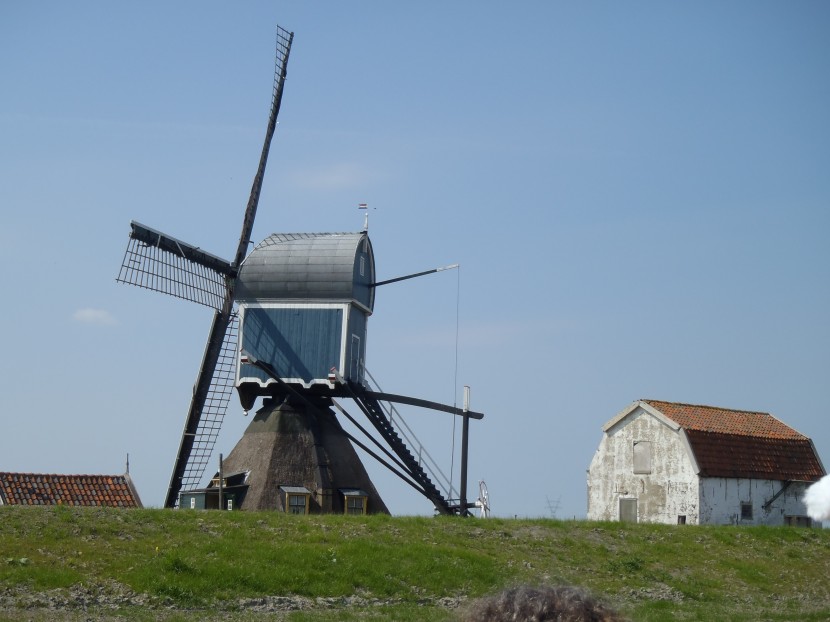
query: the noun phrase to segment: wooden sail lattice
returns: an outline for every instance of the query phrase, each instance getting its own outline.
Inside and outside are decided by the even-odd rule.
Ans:
[[[221,309],[228,292],[227,277],[233,273],[229,262],[205,252],[198,248],[132,221],[129,242],[116,281],[167,294],[219,310]]]
[[[239,328],[238,315],[234,313],[228,326],[216,366],[214,368],[208,392],[203,406],[196,431],[192,435],[192,447],[182,477],[180,485],[181,490],[187,490],[199,487],[200,483],[212,460],[213,451],[233,392],[234,386],[237,356],[236,352]]]

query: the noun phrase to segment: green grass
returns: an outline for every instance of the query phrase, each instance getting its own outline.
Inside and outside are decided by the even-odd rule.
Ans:
[[[20,619],[22,606],[29,620],[56,620],[43,597],[70,600],[73,607],[61,609],[60,620],[85,620],[84,603],[99,616],[134,620],[251,619],[321,620],[454,620],[454,605],[514,584],[576,584],[590,589],[635,620],[830,620],[830,530],[774,528],[668,526],[572,521],[391,517],[299,516],[269,513],[2,507],[0,511],[0,621]],[[306,609],[274,613],[249,606],[267,597],[301,597]]]

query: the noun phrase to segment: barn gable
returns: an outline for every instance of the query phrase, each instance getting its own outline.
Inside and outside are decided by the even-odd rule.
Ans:
[[[637,401],[625,408],[603,426],[603,432],[607,435],[612,435],[630,426],[637,418],[648,422],[657,430],[663,430],[665,438],[673,438],[677,446],[682,449],[682,453],[693,473],[698,473],[699,469],[696,457],[685,431],[679,423],[665,415],[644,401]],[[645,425],[641,423],[628,430],[629,434],[635,428],[641,428]]]
[[[109,475],[66,475],[0,472],[0,504],[40,506],[58,505],[100,507],[138,508],[143,507],[129,474],[113,476]]]

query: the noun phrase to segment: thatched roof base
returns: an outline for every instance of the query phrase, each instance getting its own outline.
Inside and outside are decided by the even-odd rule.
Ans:
[[[368,494],[367,512],[372,513],[389,513],[335,415],[330,408],[290,404],[286,401],[266,400],[231,453],[224,459],[223,472],[228,473],[249,471],[247,492],[239,505],[240,509],[285,511],[279,492],[280,486],[304,487],[311,491],[310,513],[344,513],[343,489],[360,489]]]

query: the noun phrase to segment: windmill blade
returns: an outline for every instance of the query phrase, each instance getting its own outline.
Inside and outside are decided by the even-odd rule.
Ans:
[[[175,507],[178,502],[178,496],[189,472],[192,478],[201,478],[201,473],[197,474],[197,460],[193,450],[197,447],[198,431],[212,392],[213,380],[220,372],[225,342],[235,317],[233,313],[233,292],[234,278],[227,278],[223,301],[214,317],[203,359],[194,388],[193,396],[188,412],[179,449],[165,503],[165,507]],[[244,217],[241,237],[231,269],[235,271],[244,259],[249,245],[271,142],[276,126],[286,74],[286,70],[293,34],[277,26],[276,67],[270,114],[263,149]],[[235,358],[235,347],[232,347],[230,356]],[[231,361],[231,376],[236,369]],[[201,466],[203,472],[205,464]]]
[[[220,431],[235,384],[236,358],[239,325],[237,315],[233,312],[227,324],[221,323],[221,313],[217,312],[210,335],[220,340],[221,346],[211,374],[206,373],[204,362],[194,392],[165,502],[165,507],[177,507],[179,492],[183,489],[187,490],[198,487],[206,469],[210,463],[213,450]],[[204,358],[213,357],[211,352],[213,340],[209,339]],[[199,386],[199,381],[206,378],[204,389]],[[225,331],[220,337],[219,334],[223,326]]]
[[[266,134],[257,171],[253,182],[249,199],[243,221],[242,229],[234,264],[237,268],[241,264],[247,254],[252,232],[271,143],[276,127],[286,76],[287,65],[294,34],[277,26],[276,59],[276,65],[271,108]]]
[[[228,279],[233,273],[230,263],[189,244],[133,221],[131,225],[130,240],[116,281],[157,291],[221,310],[228,293]]]

